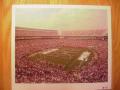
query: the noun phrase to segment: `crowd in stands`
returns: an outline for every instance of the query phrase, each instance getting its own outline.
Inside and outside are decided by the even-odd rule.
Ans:
[[[40,39],[22,40],[16,40],[15,47],[15,79],[16,83],[84,83],[101,82],[106,82],[108,79],[108,45],[107,40],[90,40],[72,39],[68,39],[63,38],[59,39]],[[55,48],[64,47],[64,46],[71,47],[85,47],[93,49],[97,54],[96,58],[92,58],[92,60],[81,68],[77,67],[69,71],[64,70],[64,66],[57,64],[59,65],[53,64],[55,63],[48,62],[44,60],[29,60],[29,58],[27,56],[38,51],[40,51],[51,48]]]

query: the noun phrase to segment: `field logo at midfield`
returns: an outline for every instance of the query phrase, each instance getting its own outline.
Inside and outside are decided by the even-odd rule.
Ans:
[[[88,61],[89,55],[90,57],[91,52],[85,51],[80,55],[81,56],[77,59],[79,60],[86,61]]]

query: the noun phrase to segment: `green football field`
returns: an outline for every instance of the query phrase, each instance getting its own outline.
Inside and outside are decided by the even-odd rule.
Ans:
[[[45,60],[49,62],[51,62],[55,64],[59,64],[63,65],[65,70],[71,70],[78,66],[81,68],[83,66],[91,60],[91,59],[94,55],[93,56],[93,51],[91,49],[85,48],[79,48],[67,47],[64,47],[60,48],[56,48],[58,49],[53,51],[51,50],[50,52],[44,53],[42,53],[46,51],[42,51],[36,52],[28,56],[29,59],[32,60]],[[79,60],[78,58],[82,56],[83,52],[87,52],[85,51],[90,52],[90,54],[87,58],[87,61],[83,60]]]

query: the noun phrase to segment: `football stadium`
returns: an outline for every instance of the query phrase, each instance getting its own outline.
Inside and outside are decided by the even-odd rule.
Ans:
[[[54,30],[29,28],[21,27],[16,27],[15,30],[15,82],[18,83],[87,83],[104,82],[108,81],[108,38],[107,33],[103,30],[81,30],[83,31],[75,30],[66,30],[62,31]]]

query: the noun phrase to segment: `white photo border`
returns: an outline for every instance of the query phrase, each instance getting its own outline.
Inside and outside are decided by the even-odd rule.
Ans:
[[[13,5],[12,8],[12,20],[11,41],[11,67],[12,65],[11,70],[11,74],[12,82],[11,80],[12,86],[12,90],[111,90],[112,88],[112,38],[111,27],[112,29],[111,24],[111,7],[109,6],[105,6],[89,5],[55,5],[39,4],[41,5],[37,4],[28,4],[26,5]],[[108,14],[107,18],[108,22],[107,20],[108,28],[108,82],[100,83],[60,83],[56,84],[52,83],[54,84],[41,83],[33,84],[35,83],[31,84],[15,83],[15,14],[16,8],[71,8],[88,9],[92,9],[103,10],[107,10],[107,16]]]

